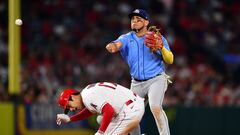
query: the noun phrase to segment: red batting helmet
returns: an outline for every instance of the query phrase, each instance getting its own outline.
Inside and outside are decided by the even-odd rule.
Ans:
[[[79,91],[72,89],[65,89],[60,95],[58,98],[58,104],[62,107],[64,108],[64,113],[67,114],[69,110],[68,108],[67,110],[67,106],[70,96],[73,94],[78,94],[79,92]]]

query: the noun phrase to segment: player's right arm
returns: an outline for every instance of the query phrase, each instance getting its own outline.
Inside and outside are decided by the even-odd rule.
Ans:
[[[107,48],[108,52],[113,53],[115,53],[119,51],[122,46],[122,43],[119,41],[115,42],[112,42],[106,45],[106,50]]]
[[[68,115],[64,114],[57,114],[57,118],[56,123],[59,125],[61,125],[61,123],[65,123],[72,122],[80,120],[83,120],[88,118],[94,114],[91,112],[86,108],[85,108],[78,113],[70,117]]]
[[[94,114],[91,112],[86,108],[83,109],[83,110],[76,114],[70,117],[70,119],[72,122],[80,120],[83,120],[88,118],[92,116]]]

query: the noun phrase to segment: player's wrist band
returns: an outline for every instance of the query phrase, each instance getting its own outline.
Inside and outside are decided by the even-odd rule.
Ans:
[[[99,130],[96,132],[103,134],[104,134],[104,131]]]

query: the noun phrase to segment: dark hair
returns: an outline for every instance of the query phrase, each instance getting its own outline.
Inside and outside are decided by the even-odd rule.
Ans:
[[[79,95],[80,93],[81,92],[77,92],[72,94],[69,96],[68,102],[69,101],[73,101],[71,95]]]

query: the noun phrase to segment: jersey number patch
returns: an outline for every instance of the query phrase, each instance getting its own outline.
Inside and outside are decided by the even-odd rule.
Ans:
[[[117,84],[115,83],[103,82],[99,82],[101,83],[90,84],[91,85],[87,86],[87,90],[88,89],[92,87],[94,87],[98,84],[98,86],[101,86],[109,88],[115,90],[117,86]]]

